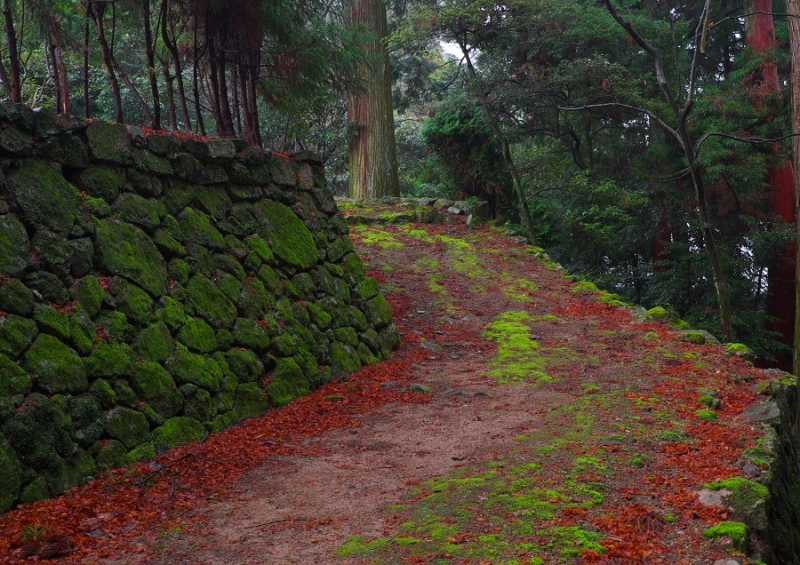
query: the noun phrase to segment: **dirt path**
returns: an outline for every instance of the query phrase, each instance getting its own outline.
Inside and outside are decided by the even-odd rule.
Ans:
[[[709,482],[743,474],[742,450],[754,446],[760,431],[740,413],[755,400],[751,382],[760,375],[741,360],[727,357],[719,347],[685,343],[669,326],[640,320],[589,285],[578,285],[495,228],[467,229],[462,220],[442,225],[355,226],[352,233],[357,249],[388,296],[404,342],[391,358],[295,403],[212,438],[207,446],[175,455],[201,465],[210,485],[201,492],[183,492],[181,473],[162,471],[150,491],[125,476],[117,480],[136,487],[150,522],[126,523],[124,516],[87,516],[82,522],[108,538],[75,558],[82,562],[185,564],[465,564],[622,563],[712,564],[725,558],[750,563],[724,536],[713,540],[702,533],[730,516],[728,508],[701,506],[695,492]],[[714,410],[700,403],[704,395],[722,403]],[[223,444],[242,446],[235,455],[223,450]],[[387,207],[358,212],[393,212]]]

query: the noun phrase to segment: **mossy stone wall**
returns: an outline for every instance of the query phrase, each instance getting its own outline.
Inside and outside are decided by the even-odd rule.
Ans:
[[[58,493],[85,482],[103,468],[153,457],[156,453],[289,402],[340,374],[386,357],[400,341],[387,304],[353,250],[346,225],[326,185],[321,164],[311,153],[296,154],[287,160],[252,148],[238,140],[201,141],[174,136],[145,134],[140,128],[64,117],[18,105],[0,105],[0,477],[0,511]]]

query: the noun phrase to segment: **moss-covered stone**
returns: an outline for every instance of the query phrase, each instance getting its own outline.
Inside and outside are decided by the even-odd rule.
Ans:
[[[135,356],[130,346],[126,344],[109,341],[100,341],[95,347],[91,354],[85,361],[87,373],[90,378],[103,378],[123,376],[128,375],[132,363]]]
[[[145,173],[152,173],[162,175],[168,175],[172,174],[172,168],[167,160],[144,149],[134,150],[133,157],[133,161],[137,169]]]
[[[399,330],[395,324],[391,324],[383,328],[378,333],[378,338],[380,345],[380,358],[386,358],[395,349],[400,346],[400,335]]]
[[[264,239],[257,235],[251,235],[245,238],[244,243],[263,263],[270,264],[274,262],[274,256],[272,251],[268,244]]]
[[[341,327],[333,330],[336,341],[342,342],[355,348],[359,345],[359,339],[356,330],[351,327]]]
[[[4,478],[0,483],[0,513],[5,512],[11,508],[19,495],[22,484],[21,478],[22,474],[22,470],[14,452],[3,434],[0,434],[0,476]]]
[[[204,209],[207,214],[214,218],[221,219],[226,217],[229,213],[232,206],[232,201],[221,188],[204,186],[198,190],[195,197],[200,206]]]
[[[343,257],[354,250],[352,242],[348,237],[341,237],[332,242],[327,251],[327,259],[329,262],[336,263]],[[337,276],[336,272],[331,273]],[[342,276],[341,271],[338,276]]]
[[[239,297],[242,286],[237,277],[226,272],[218,270],[215,275],[216,283],[222,292],[232,301],[237,301]]]
[[[170,279],[171,279],[182,285],[188,284],[191,270],[187,262],[178,258],[173,258],[168,264],[168,272]]]
[[[72,424],[70,431],[70,436],[76,443],[84,448],[88,448],[101,438],[104,428],[103,414],[100,404],[94,396],[90,395],[85,395],[81,396],[68,396],[64,410],[71,420]]]
[[[19,502],[26,504],[31,504],[40,500],[43,500],[51,496],[46,483],[41,477],[37,477],[35,480],[24,487],[19,497]]]
[[[381,328],[391,323],[392,319],[391,309],[384,296],[379,294],[379,295],[367,301],[364,305],[364,313],[369,323],[376,328]]]
[[[152,239],[157,248],[167,257],[185,257],[187,252],[183,245],[178,241],[165,229],[158,229],[153,234]]]
[[[303,372],[294,359],[290,358],[284,358],[279,360],[276,367],[270,376],[269,383],[265,388],[265,392],[272,404],[278,406],[286,404],[292,400],[301,396],[308,394],[310,390],[309,384]]]
[[[132,409],[138,409],[140,404],[140,400],[128,382],[125,378],[117,378],[114,381],[112,386],[116,396],[116,402],[118,405],[125,406]]]
[[[174,349],[174,345],[172,337],[168,328],[163,322],[158,322],[147,327],[140,331],[133,343],[133,351],[140,357],[148,361],[161,362],[168,358],[172,353]]]
[[[362,365],[368,365],[373,364],[378,362],[379,360],[366,344],[362,342],[357,345],[356,350]]]
[[[362,300],[368,300],[375,297],[379,294],[379,287],[377,282],[371,277],[366,277],[354,288],[355,294]]]
[[[43,304],[38,304],[35,308],[33,316],[38,326],[40,332],[49,334],[63,340],[68,340],[71,336],[71,329],[69,317],[66,313],[59,310],[51,306]]]
[[[48,229],[38,229],[31,240],[31,251],[36,258],[39,267],[49,271],[60,277],[65,277],[69,274],[72,255],[72,251],[68,242],[63,236],[51,231]]]
[[[211,421],[218,411],[217,406],[211,395],[207,390],[189,385],[185,385],[180,389],[184,396],[184,400],[183,415],[205,423]]]
[[[238,308],[241,316],[249,318],[258,319],[274,308],[275,300],[274,295],[268,293],[264,285],[260,279],[252,278],[243,287],[237,301]]]
[[[310,387],[314,388],[320,384],[320,373],[318,364],[313,354],[307,350],[303,349],[299,351],[292,357],[297,364],[301,369],[308,382]]]
[[[153,362],[135,363],[131,369],[130,385],[136,393],[138,397],[165,419],[171,418],[179,414],[183,407],[183,397],[178,390],[172,377],[160,364]]]
[[[704,536],[710,538],[715,539],[721,537],[728,537],[735,549],[743,553],[748,553],[750,549],[750,537],[749,530],[746,524],[740,522],[724,521],[715,526],[704,530]]]
[[[147,230],[151,230],[160,224],[159,207],[155,202],[146,199],[139,195],[130,193],[124,193],[117,198],[112,207],[118,218],[123,221],[139,226]]]
[[[95,458],[95,461],[99,469],[108,469],[128,463],[127,455],[128,451],[122,443],[116,440],[109,440],[104,442],[103,447]]]
[[[9,175],[7,185],[28,222],[37,226],[42,226],[54,231],[64,233],[68,232],[81,211],[82,201],[80,194],[75,187],[68,183],[60,173],[43,162],[39,161],[26,160],[21,162],[18,168]]]
[[[20,276],[27,267],[29,262],[30,242],[24,226],[14,215],[0,215],[0,274],[15,277]]]
[[[345,276],[345,280],[351,285],[357,285],[365,278],[365,270],[363,264],[357,254],[353,253],[348,253],[342,258],[341,263]]]
[[[282,260],[290,265],[303,269],[307,269],[314,265],[319,259],[319,253],[310,232],[303,222],[287,206],[270,200],[263,200],[254,205],[257,217],[261,220],[266,237],[270,240],[272,251]]]
[[[185,312],[183,304],[170,297],[162,297],[160,300],[161,311],[160,309],[160,316],[163,322],[173,331],[179,329],[185,322]]]
[[[359,334],[359,340],[364,343],[369,347],[371,351],[377,355],[380,351],[380,344],[378,334],[378,332],[371,328]]]
[[[83,308],[90,317],[95,317],[100,310],[106,292],[96,276],[92,275],[88,275],[76,283],[76,293],[78,301]]]
[[[93,197],[101,199],[108,204],[113,203],[123,188],[125,183],[125,176],[123,170],[115,167],[100,165],[95,166],[82,170],[77,178],[76,182],[79,187]]]
[[[255,417],[267,412],[270,401],[256,383],[243,383],[237,388],[234,411],[239,418]],[[299,373],[299,366],[297,370]]]
[[[240,383],[255,382],[264,374],[264,365],[257,355],[252,350],[246,349],[230,349],[225,354],[226,360],[231,371],[238,379]]]
[[[178,385],[189,383],[213,392],[219,391],[223,375],[219,365],[213,360],[191,352],[178,350],[165,364],[167,369],[171,374]]]
[[[112,213],[112,208],[105,200],[101,198],[87,197],[84,203],[89,214],[97,218],[104,218],[110,216]]]
[[[332,342],[330,349],[331,364],[332,370],[335,374],[349,373],[354,372],[361,368],[361,361],[354,347],[338,342]]]
[[[233,410],[237,390],[239,386],[239,382],[236,376],[231,374],[224,377],[222,386],[220,391],[214,396],[214,400],[218,414]]]
[[[257,276],[264,284],[265,288],[269,293],[276,294],[282,294],[282,282],[276,271],[267,265],[263,265],[258,271]]]
[[[177,217],[181,230],[182,241],[185,243],[193,243],[214,249],[225,249],[225,241],[223,236],[213,225],[209,216],[201,212],[197,212],[191,208],[185,208]]]
[[[237,318],[232,332],[234,345],[254,350],[257,352],[264,352],[270,345],[270,341],[269,330],[265,324],[260,324],[257,320],[253,320],[248,318]]]
[[[38,331],[35,321],[11,314],[6,316],[0,313],[0,353],[8,355],[14,358],[18,357],[30,344],[37,335]]]
[[[148,440],[150,435],[148,422],[142,413],[125,407],[116,407],[106,412],[104,418],[106,431],[109,436],[122,442],[127,449],[131,449]]]
[[[56,338],[42,333],[36,339],[26,354],[22,364],[25,369],[34,376],[36,386],[49,394],[82,392],[88,388],[87,374],[82,360],[76,352]]]
[[[219,288],[209,279],[201,275],[196,275],[189,282],[187,289],[189,296],[197,315],[203,318],[216,328],[229,328],[233,325],[237,315],[237,309]]]
[[[270,346],[270,350],[278,356],[283,357],[289,357],[295,354],[298,350],[298,346],[294,338],[288,333],[283,333],[273,339]]]
[[[108,409],[112,407],[117,403],[116,394],[109,382],[104,379],[96,379],[91,384],[89,388],[89,392],[99,403],[103,409]]]
[[[0,281],[0,311],[2,311],[21,316],[27,316],[32,312],[34,303],[32,293],[22,282],[15,278],[5,278]],[[0,249],[4,249],[2,243],[0,243]],[[0,269],[1,274],[3,269]]]
[[[131,139],[124,125],[120,124],[114,124],[98,120],[94,120],[86,130],[86,134],[90,153],[97,159],[121,164],[125,164],[129,161],[131,153]]]
[[[103,267],[113,274],[128,278],[154,296],[160,296],[167,293],[167,272],[164,260],[149,237],[139,228],[130,224],[111,219],[98,221],[96,233],[96,243],[98,250],[98,256]]]
[[[87,275],[93,267],[94,259],[94,246],[92,240],[87,237],[82,238],[72,239],[68,243],[70,258],[70,262],[69,266],[71,274],[76,277],[81,277]]]
[[[0,397],[4,397],[27,394],[31,390],[32,386],[31,380],[26,371],[15,362],[5,355],[0,354]]]
[[[33,393],[28,396],[23,404],[10,420],[4,423],[0,430],[8,438],[21,462],[28,468],[45,475],[52,490],[62,492],[61,481],[54,481],[64,470],[64,458],[70,457],[74,451],[74,446],[67,431],[71,425],[71,421],[56,403],[44,395]]]
[[[64,284],[60,278],[54,274],[46,271],[34,271],[26,274],[24,281],[25,285],[40,297],[40,300],[62,306],[66,305],[69,300],[69,294]]]
[[[706,489],[718,491],[726,490],[729,494],[723,495],[723,501],[734,509],[743,518],[747,525],[756,530],[764,530],[768,527],[767,508],[770,498],[770,493],[768,487],[742,477],[732,477],[705,485]]]
[[[131,338],[133,327],[128,321],[125,313],[117,310],[112,311],[102,310],[95,320],[98,327],[98,331],[104,340],[108,339],[119,342],[127,342]]]
[[[126,459],[127,463],[133,463],[150,460],[156,457],[157,453],[154,447],[151,443],[144,443],[134,448],[128,452]]]
[[[203,320],[199,318],[189,318],[177,334],[177,339],[191,350],[200,353],[210,353],[218,348],[214,330]]]
[[[315,303],[307,303],[307,309],[312,322],[320,328],[323,329],[330,327],[332,319],[330,315],[323,309]]]
[[[152,443],[158,453],[179,445],[202,439],[206,433],[203,424],[196,420],[186,417],[175,417],[169,419],[161,426],[152,431]]]

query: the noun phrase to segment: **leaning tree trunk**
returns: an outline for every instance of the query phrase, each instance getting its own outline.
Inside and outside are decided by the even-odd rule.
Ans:
[[[388,34],[386,7],[383,0],[346,0],[347,12],[353,25],[363,24],[374,37],[366,44],[366,51],[375,58],[374,64],[365,65],[361,73],[363,88],[348,95],[348,119],[351,124],[349,134],[349,166],[350,170],[349,195],[353,198],[378,198],[384,196],[399,196],[399,186],[388,52],[385,48],[384,42]]]
[[[788,243],[784,249],[769,266],[768,288],[766,310],[773,320],[767,323],[767,328],[780,334],[780,341],[792,347],[795,321],[795,243]],[[795,222],[795,189],[794,173],[791,162],[773,158],[769,164],[769,198],[770,212],[788,224]],[[775,32],[772,13],[772,0],[746,0],[744,8],[745,13],[749,15],[745,19],[745,42],[756,54],[765,54],[776,47]],[[767,55],[760,65],[745,81],[749,84],[752,103],[756,109],[761,108],[766,97],[780,95],[780,86],[776,63]],[[784,355],[779,355],[779,367],[788,370],[792,362]],[[789,17],[790,25],[795,18]]]
[[[115,72],[110,49],[104,33],[103,16],[106,7],[104,3],[90,3],[88,8],[91,12],[94,18],[96,28],[98,33],[97,38],[99,44],[100,44],[103,60],[107,70],[115,107],[115,121],[122,124],[124,120],[120,89]]]

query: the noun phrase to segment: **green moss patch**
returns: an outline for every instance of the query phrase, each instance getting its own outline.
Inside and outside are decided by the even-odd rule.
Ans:
[[[279,406],[286,404],[294,399],[309,393],[310,389],[308,381],[300,368],[294,359],[289,358],[279,359],[276,367],[269,378],[269,384],[265,387],[265,392],[268,396],[272,404]]]
[[[153,430],[151,440],[157,452],[161,452],[176,446],[201,439],[205,436],[205,428],[199,421],[186,417],[177,417],[166,420],[163,425]]]
[[[77,189],[66,181],[60,173],[42,161],[25,160],[21,162],[17,170],[8,175],[8,185],[27,220],[35,225],[44,227],[57,232],[68,232],[81,210],[82,199]]]
[[[28,265],[29,259],[29,239],[24,226],[14,215],[0,215],[0,275],[18,276],[22,274]]]
[[[112,219],[98,221],[96,232],[96,244],[100,261],[109,272],[128,278],[146,290],[152,295],[159,296],[167,294],[167,274],[165,262],[152,241],[139,227]]]
[[[229,328],[233,325],[237,315],[237,308],[212,281],[203,275],[196,275],[189,282],[187,289],[191,301],[198,316],[202,317],[215,328]]]
[[[741,522],[725,521],[711,528],[706,529],[703,533],[706,537],[714,539],[721,537],[726,537],[730,539],[734,547],[739,551],[743,553],[748,553],[750,544],[749,533],[747,525]]]
[[[75,393],[85,391],[88,387],[87,373],[82,360],[76,352],[56,338],[42,333],[36,339],[25,356],[23,362],[23,368],[34,376],[36,386],[49,394],[66,393]]]
[[[553,379],[545,372],[545,364],[540,352],[541,346],[531,338],[531,329],[525,322],[533,320],[526,311],[512,311],[501,314],[499,318],[489,324],[483,334],[488,338],[498,343],[497,355],[488,363],[492,368],[489,375],[495,378],[501,383],[506,384],[524,382],[546,382]]]
[[[319,260],[319,253],[310,232],[303,222],[286,206],[280,203],[269,200],[264,200],[254,205],[257,214],[263,222],[264,233],[271,242],[273,253],[288,264],[307,270]]]

